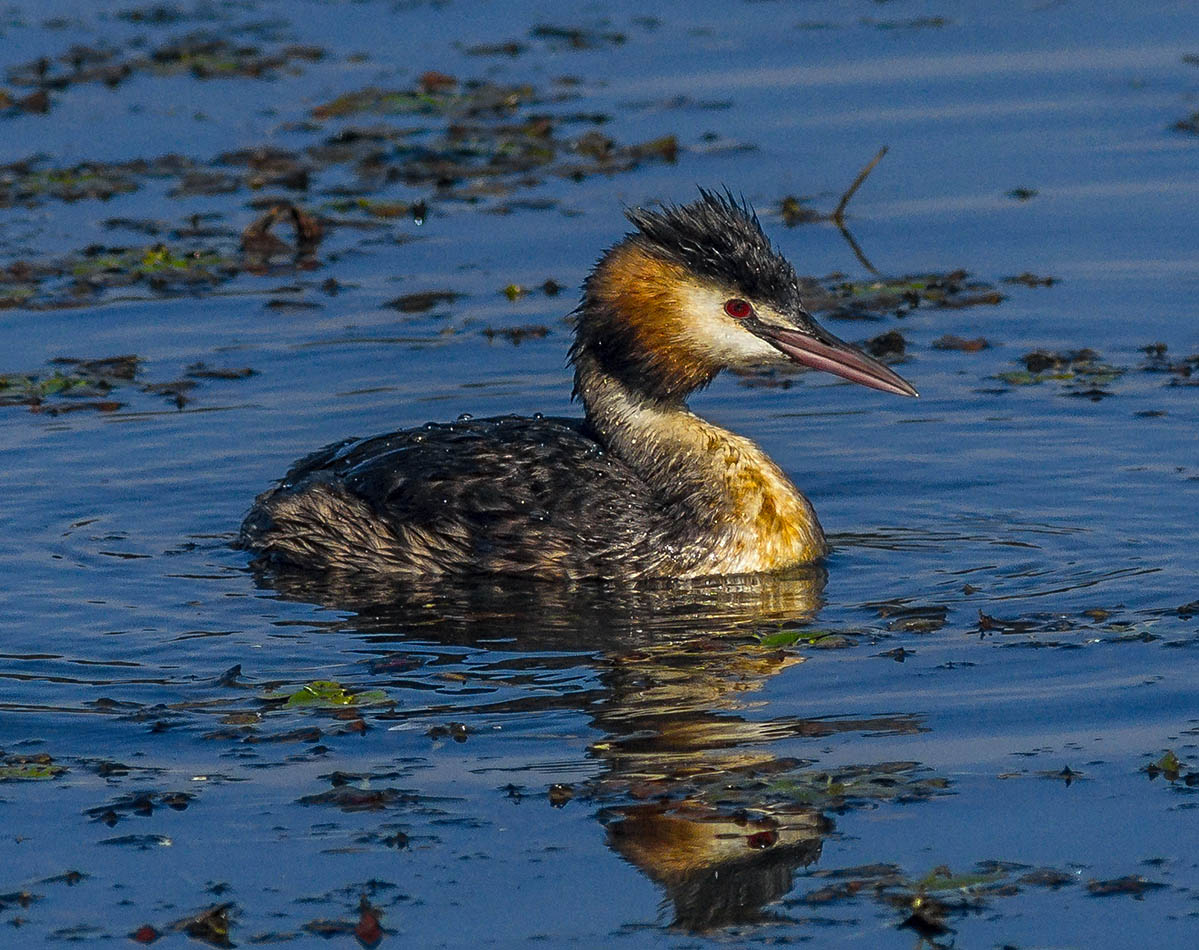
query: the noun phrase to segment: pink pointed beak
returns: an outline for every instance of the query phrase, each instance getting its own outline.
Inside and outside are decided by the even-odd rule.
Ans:
[[[805,329],[777,326],[756,321],[749,328],[796,363],[833,374],[871,388],[904,396],[917,397],[918,393],[914,387],[884,364],[853,346],[839,339],[818,325],[804,314]]]

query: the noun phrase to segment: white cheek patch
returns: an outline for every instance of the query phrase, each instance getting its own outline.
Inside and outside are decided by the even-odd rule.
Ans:
[[[751,332],[724,311],[724,303],[736,294],[715,288],[696,285],[688,285],[680,289],[679,300],[686,322],[680,329],[680,333],[687,345],[702,353],[714,362],[730,366],[757,365],[768,362],[787,361],[786,357],[775,348]],[[784,323],[771,308],[757,309],[759,318],[768,323]]]

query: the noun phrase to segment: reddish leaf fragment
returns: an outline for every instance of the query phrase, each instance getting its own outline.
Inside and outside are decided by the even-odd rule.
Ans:
[[[762,850],[771,847],[777,843],[779,839],[778,831],[767,829],[749,835],[746,840],[747,845],[751,848],[757,850]]]
[[[138,943],[147,945],[153,943],[163,935],[151,925],[147,924],[139,928],[129,935],[132,940]]]
[[[420,83],[422,90],[428,93],[442,92],[453,89],[458,85],[458,81],[455,77],[436,71],[426,71],[420,78]]]
[[[373,948],[381,942],[384,932],[380,923],[381,912],[372,906],[364,895],[360,900],[360,918],[354,930],[355,936],[361,945],[368,948]]]

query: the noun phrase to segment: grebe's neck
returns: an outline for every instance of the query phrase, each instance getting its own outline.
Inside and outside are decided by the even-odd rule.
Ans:
[[[588,420],[604,446],[630,467],[660,498],[670,556],[680,559],[680,576],[770,571],[813,562],[828,551],[822,529],[810,504],[772,460],[751,440],[738,436],[691,413],[681,395],[640,387],[626,375],[607,372],[588,347],[576,347],[572,354],[575,370],[575,391],[583,403]]]

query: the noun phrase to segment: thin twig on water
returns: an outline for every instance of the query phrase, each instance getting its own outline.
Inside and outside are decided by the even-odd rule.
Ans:
[[[877,275],[878,272],[856,242],[845,224],[844,211],[850,200],[871,172],[886,154],[888,150],[888,146],[883,146],[867,165],[863,167],[853,182],[843,195],[840,201],[830,218],[849,245],[859,262],[870,272]]]
[[[878,276],[879,272],[867,257],[842,221],[835,222],[837,229],[841,235],[849,245],[856,258],[863,266],[868,271],[872,274]]]
[[[883,146],[871,160],[860,172],[841,198],[832,215],[832,220],[839,225],[843,225],[844,213],[846,207],[853,196],[871,172],[888,152],[888,146]]]

